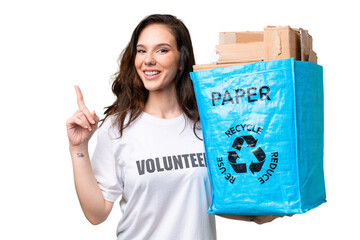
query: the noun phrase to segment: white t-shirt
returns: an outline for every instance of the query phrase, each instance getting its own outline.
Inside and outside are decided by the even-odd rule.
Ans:
[[[112,126],[113,117],[108,118],[99,130],[97,146],[92,157],[92,165],[95,176],[106,200],[114,202],[122,195],[120,206],[123,214],[117,228],[118,239],[135,240],[139,239],[174,240],[205,240],[216,239],[214,215],[206,214],[211,200],[211,191],[206,166],[203,142],[196,137],[193,132],[193,123],[184,114],[174,119],[162,119],[143,112],[129,127],[124,130],[121,139],[116,127]],[[197,131],[198,136],[202,137],[201,131]]]

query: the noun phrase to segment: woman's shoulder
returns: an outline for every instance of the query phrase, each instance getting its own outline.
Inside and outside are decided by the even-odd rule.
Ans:
[[[117,134],[118,130],[118,124],[116,124],[117,120],[117,117],[114,115],[109,115],[104,118],[99,128],[99,132],[102,132],[107,134],[110,136],[115,137],[119,134]]]
[[[110,136],[116,138],[120,138],[120,121],[121,121],[119,116],[115,114],[111,114],[113,115],[109,115],[104,118],[99,130],[105,132]],[[127,111],[124,121],[124,126],[126,126],[128,122],[130,117],[130,113],[128,112]],[[126,128],[127,129],[126,127],[124,130],[124,132]]]

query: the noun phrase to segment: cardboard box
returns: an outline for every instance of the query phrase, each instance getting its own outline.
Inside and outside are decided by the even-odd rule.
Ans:
[[[263,42],[264,40],[264,32],[260,31],[248,31],[244,32],[220,32],[219,37],[219,43],[220,45],[229,44],[241,43],[258,42]]]
[[[269,26],[264,28],[264,31],[231,32],[219,32],[219,45],[216,46],[216,50],[219,55],[219,61],[215,64],[210,64],[194,65],[194,71],[206,70],[218,67],[224,67],[244,64],[262,61],[266,61],[293,58],[296,60],[307,61],[317,63],[317,56],[312,47],[312,38],[308,31],[301,28],[298,29],[287,26],[281,27]]]
[[[264,29],[265,58],[265,61],[284,59],[293,57],[297,60],[301,60],[300,41],[300,35],[299,31],[292,29],[288,26],[284,27],[277,27],[269,26]]]
[[[312,37],[308,32],[308,31],[301,28],[299,29],[300,37],[300,41],[301,57],[301,61],[307,61],[315,63],[317,63],[317,56],[315,52],[313,50],[312,41]]]
[[[219,45],[216,46],[216,50],[219,55],[219,63],[249,62],[254,61],[260,61],[264,60],[264,42],[250,42],[246,43],[239,43]]]
[[[226,67],[240,65],[251,63],[257,62],[255,61],[252,62],[244,62],[238,63],[240,62],[226,63],[220,63],[208,64],[204,64],[194,65],[193,67],[193,71],[195,72],[205,70],[207,70],[220,67]]]

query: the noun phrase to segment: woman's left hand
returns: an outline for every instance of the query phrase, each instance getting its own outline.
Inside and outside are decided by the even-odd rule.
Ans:
[[[281,218],[285,216],[294,216],[292,215],[259,215],[255,216],[241,215],[217,215],[219,216],[235,220],[240,220],[245,221],[254,222],[260,225],[266,223],[271,222],[276,219],[279,218]]]
[[[262,224],[271,222],[276,219],[279,218],[281,218],[287,215],[260,215],[258,216],[254,216],[253,219],[250,219],[254,222],[258,224]]]

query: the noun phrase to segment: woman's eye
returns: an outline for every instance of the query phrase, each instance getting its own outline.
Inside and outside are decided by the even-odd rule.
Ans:
[[[166,53],[170,50],[164,49],[159,49],[158,52],[162,53]]]
[[[139,49],[138,48],[137,53],[145,53],[145,50],[141,49]]]

